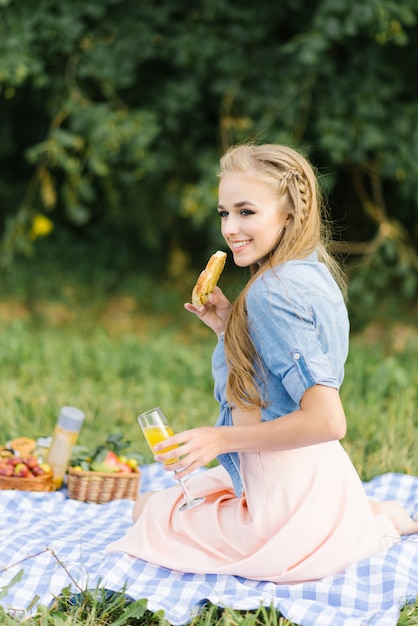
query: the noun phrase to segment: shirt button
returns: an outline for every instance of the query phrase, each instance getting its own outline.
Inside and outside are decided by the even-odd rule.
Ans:
[[[296,352],[295,351],[294,355],[293,355],[295,360],[299,360],[301,357],[300,353]]]

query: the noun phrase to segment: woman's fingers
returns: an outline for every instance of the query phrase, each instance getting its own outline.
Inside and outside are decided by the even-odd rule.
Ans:
[[[216,458],[220,452],[218,428],[212,427],[201,427],[179,433],[160,443],[154,447],[155,456],[155,460],[164,464],[166,470],[170,470],[178,472],[184,472],[185,475],[196,469],[205,465]],[[170,463],[175,456],[177,461]],[[168,450],[173,446],[179,446],[174,449]]]
[[[216,287],[213,293],[209,297],[208,302],[204,305],[200,306],[196,306],[190,303],[185,303],[184,306],[186,310],[196,315],[209,327],[218,335],[224,331],[226,321],[229,315],[231,304],[225,296],[220,288]]]

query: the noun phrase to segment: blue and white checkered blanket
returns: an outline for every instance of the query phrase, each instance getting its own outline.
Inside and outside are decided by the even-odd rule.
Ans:
[[[415,601],[418,594],[418,534],[405,538],[387,551],[352,565],[343,574],[304,584],[284,585],[253,581],[232,576],[186,574],[154,566],[123,554],[106,554],[105,547],[125,533],[131,522],[132,501],[122,500],[100,505],[82,503],[68,498],[66,490],[53,493],[41,493],[0,490],[0,604],[14,615],[32,614],[39,604],[47,605],[64,587],[73,586],[72,579],[83,589],[94,589],[99,586],[114,590],[125,588],[127,594],[136,599],[147,598],[150,611],[164,610],[166,619],[174,625],[188,624],[207,601],[239,610],[257,609],[261,606],[274,606],[287,618],[303,626],[353,626],[365,625],[396,626],[402,605]],[[396,474],[384,474],[365,484],[369,496],[376,499],[396,499],[403,503],[411,514],[418,512],[418,477]],[[169,486],[173,479],[157,464],[142,467],[141,491]],[[8,585],[20,571],[22,578],[7,589]]]

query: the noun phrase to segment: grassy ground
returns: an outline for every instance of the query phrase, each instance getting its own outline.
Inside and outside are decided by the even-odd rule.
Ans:
[[[76,302],[72,306],[57,302],[39,302],[32,309],[17,301],[0,301],[0,407],[2,418],[0,425],[0,442],[22,435],[34,437],[51,434],[61,405],[69,404],[80,408],[87,414],[78,443],[88,446],[97,443],[97,433],[122,432],[147,457],[148,451],[136,422],[138,413],[159,404],[178,430],[197,425],[212,424],[217,417],[217,405],[213,397],[210,358],[215,335],[179,306],[173,311],[153,315],[132,297],[122,296],[99,302]],[[351,347],[342,394],[348,420],[348,433],[344,443],[364,480],[388,470],[418,474],[418,457],[415,452],[418,434],[417,394],[418,374],[416,363],[418,352],[418,328],[411,323],[399,323],[391,325],[373,324],[351,337]]]
[[[145,461],[152,460],[136,423],[136,415],[156,405],[161,406],[177,430],[204,424],[214,424],[218,408],[213,397],[210,360],[214,339],[211,332],[183,310],[182,299],[160,290],[150,302],[150,286],[144,283],[138,296],[118,293],[104,298],[87,289],[60,291],[59,296],[41,297],[26,290],[24,296],[3,294],[0,300],[0,412],[0,443],[15,437],[47,435],[52,432],[60,407],[66,403],[81,408],[87,415],[78,443],[88,446],[97,444],[97,433],[107,434],[120,432],[132,441],[133,448],[143,454]],[[374,323],[353,335],[342,395],[348,419],[348,433],[344,443],[364,481],[389,470],[418,475],[418,414],[417,409],[418,371],[416,366],[418,353],[418,331],[412,317],[394,324]],[[121,598],[116,598],[112,607],[99,596],[85,599],[84,606],[66,611],[63,605],[54,611],[43,611],[25,623],[31,626],[67,624],[111,625],[165,623],[163,616],[148,614],[143,602],[132,605],[130,615]],[[261,610],[247,613],[225,611],[209,606],[195,624],[290,624],[274,611]],[[418,606],[404,609],[399,624],[411,626],[418,623]],[[0,624],[17,624],[14,618],[0,612]]]

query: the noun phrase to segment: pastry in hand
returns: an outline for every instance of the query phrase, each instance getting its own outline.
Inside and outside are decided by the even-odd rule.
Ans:
[[[199,306],[206,304],[210,295],[214,290],[225,265],[227,254],[222,251],[218,251],[210,257],[205,269],[201,272],[193,289],[192,294],[192,305]]]

